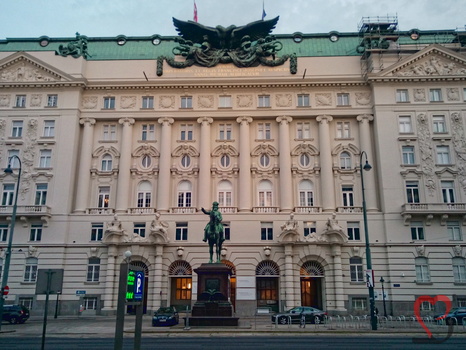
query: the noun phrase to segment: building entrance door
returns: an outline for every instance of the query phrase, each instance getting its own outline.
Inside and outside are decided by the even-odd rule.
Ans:
[[[322,297],[322,291],[321,293],[322,285],[322,278],[314,277],[301,277],[301,306],[309,306],[321,309],[323,308]]]

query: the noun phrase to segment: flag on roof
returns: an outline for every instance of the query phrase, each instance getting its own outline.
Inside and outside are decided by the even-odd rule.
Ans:
[[[194,22],[198,22],[197,6],[195,0],[194,3],[194,13],[193,18]]]
[[[263,2],[263,10],[262,15],[262,19],[263,21],[266,16],[265,8],[264,1]]]

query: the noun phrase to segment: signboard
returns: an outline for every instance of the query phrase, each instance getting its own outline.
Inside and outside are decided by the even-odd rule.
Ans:
[[[142,301],[143,297],[144,285],[144,271],[135,271],[129,268],[127,276],[127,282],[126,299],[128,302],[133,301]]]
[[[86,293],[86,291],[84,290],[76,290],[76,294],[77,296],[81,295],[85,295]]]
[[[47,286],[49,281],[49,287],[48,294],[57,294],[57,292],[61,293],[62,291],[63,277],[64,269],[39,269],[37,274],[36,289],[35,294],[47,294]]]
[[[135,275],[136,278],[134,290],[134,300],[138,301],[142,301],[143,297],[144,283],[144,272],[142,271],[136,271]]]
[[[8,295],[9,291],[9,286],[5,286],[4,288],[3,295]]]
[[[368,288],[372,287],[373,289],[374,285],[374,271],[372,270],[366,270],[366,283]]]

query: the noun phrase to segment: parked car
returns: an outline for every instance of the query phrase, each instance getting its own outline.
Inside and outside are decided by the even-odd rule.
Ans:
[[[456,308],[452,308],[449,313],[445,316],[444,321],[441,317],[445,315],[443,314],[433,316],[435,320],[439,322],[444,322],[448,325],[462,325],[463,323],[463,318],[466,318],[466,307],[458,307]]]
[[[278,322],[280,324],[288,324],[291,319],[291,323],[300,323],[301,317],[301,313],[303,313],[305,317],[306,323],[315,323],[317,324],[325,322],[325,317],[328,313],[313,307],[303,306],[299,306],[301,307],[296,307],[289,310],[283,313],[277,313],[271,316],[272,322],[274,323]]]
[[[160,307],[155,313],[154,311],[154,315],[152,319],[152,326],[170,326],[177,325],[179,322],[179,316],[177,311],[175,307]]]
[[[11,323],[11,324],[20,323],[24,323],[29,317],[30,316],[28,308],[22,305],[4,305],[3,308],[3,315],[2,319]]]

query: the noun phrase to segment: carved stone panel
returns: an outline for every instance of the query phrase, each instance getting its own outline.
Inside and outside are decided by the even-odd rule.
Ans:
[[[82,101],[82,105],[83,109],[96,109],[97,107],[98,101],[98,97],[96,96],[85,96]]]
[[[160,96],[159,103],[160,108],[163,109],[173,109],[174,107],[175,101],[175,97],[173,96]]]
[[[316,93],[315,98],[316,102],[316,106],[330,106],[332,103],[332,97],[331,93]]]

